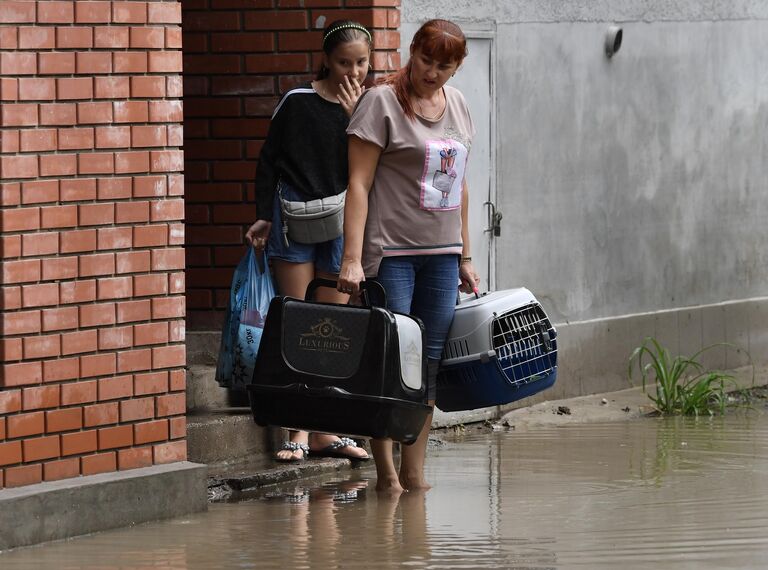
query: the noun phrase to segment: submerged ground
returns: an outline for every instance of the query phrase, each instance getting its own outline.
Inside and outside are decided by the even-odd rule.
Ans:
[[[242,568],[376,568],[643,569],[684,569],[764,568],[768,550],[768,420],[765,388],[752,391],[751,411],[740,409],[723,417],[689,418],[644,417],[618,397],[596,397],[590,404],[613,413],[639,416],[631,421],[582,422],[578,415],[588,408],[586,401],[571,402],[568,414],[558,409],[565,404],[544,404],[539,411],[513,412],[502,422],[479,428],[474,426],[438,433],[429,453],[427,475],[434,486],[429,492],[382,498],[373,491],[374,474],[370,467],[335,476],[270,487],[234,503],[213,503],[208,513],[75,539],[0,554],[1,568]]]

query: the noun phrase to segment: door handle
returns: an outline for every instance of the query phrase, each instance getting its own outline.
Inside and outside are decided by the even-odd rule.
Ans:
[[[486,201],[483,205],[489,206],[489,220],[488,218],[489,226],[484,231],[484,233],[492,233],[493,237],[499,237],[501,232],[501,221],[503,217],[502,212],[498,211],[494,203],[490,201]]]

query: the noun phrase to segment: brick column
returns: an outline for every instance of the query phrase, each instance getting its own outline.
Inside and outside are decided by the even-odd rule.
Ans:
[[[181,5],[175,1],[3,1],[0,10],[0,61],[2,112],[1,185],[0,204],[2,279],[0,302],[0,357],[0,486],[10,487],[83,475],[185,460],[184,229],[181,80]]]
[[[226,305],[233,268],[244,252],[243,243],[245,230],[255,219],[253,180],[260,148],[267,131],[271,114],[281,95],[298,83],[312,79],[320,65],[319,50],[324,26],[336,19],[354,19],[372,29],[375,45],[372,64],[377,74],[399,68],[399,0],[183,0],[185,120],[185,148],[187,251],[187,286],[188,326],[195,329],[219,329],[222,310]]]

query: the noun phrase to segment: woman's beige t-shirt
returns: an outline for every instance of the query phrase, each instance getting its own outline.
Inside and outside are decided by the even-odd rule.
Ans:
[[[369,197],[369,207],[364,237],[362,263],[366,277],[376,277],[382,257],[411,255],[462,254],[461,225],[462,186],[474,128],[465,99],[459,91],[445,85],[446,108],[441,117],[433,121],[417,116],[412,120],[406,117],[391,87],[385,85],[368,90],[358,104],[346,132],[379,146],[382,150]]]

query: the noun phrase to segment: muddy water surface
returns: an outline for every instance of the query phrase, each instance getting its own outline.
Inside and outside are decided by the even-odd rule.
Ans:
[[[404,568],[455,569],[492,568],[525,569],[767,569],[768,565],[768,418],[762,413],[713,419],[648,419],[631,422],[491,433],[467,432],[430,451],[427,476],[435,487],[426,494],[405,494],[396,499],[376,496],[372,470],[357,470],[349,480],[330,479],[307,481],[267,492],[237,503],[212,504],[208,513],[29,548],[0,553],[0,568],[199,569],[216,568],[344,568],[355,569]]]

